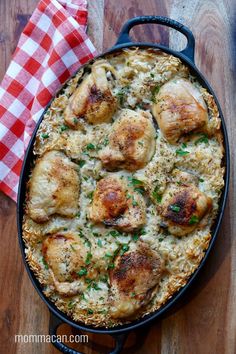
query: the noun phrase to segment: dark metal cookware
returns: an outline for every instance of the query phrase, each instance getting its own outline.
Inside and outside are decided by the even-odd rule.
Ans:
[[[203,266],[214,243],[220,227],[225,207],[227,197],[229,181],[229,169],[230,165],[229,156],[229,147],[227,133],[223,116],[219,103],[212,89],[207,81],[196,67],[194,61],[194,56],[195,40],[191,31],[186,27],[180,23],[166,17],[152,16],[144,16],[129,19],[123,27],[116,43],[111,49],[96,58],[101,58],[108,54],[118,52],[120,49],[135,46],[142,48],[158,48],[181,59],[190,69],[194,76],[196,76],[202,86],[206,88],[213,96],[218,107],[222,123],[221,127],[223,133],[225,153],[224,160],[225,170],[225,184],[221,197],[218,215],[212,230],[212,237],[210,244],[202,261],[198,268],[189,279],[186,285],[182,288],[163,306],[158,310],[138,320],[133,321],[129,324],[117,326],[111,329],[89,326],[75,322],[70,317],[63,313],[43,294],[41,286],[25,259],[24,242],[22,238],[22,233],[23,205],[25,201],[26,189],[26,183],[28,179],[30,171],[30,165],[33,158],[33,147],[37,130],[42,119],[43,114],[35,130],[28,147],[25,157],[21,174],[19,188],[17,207],[17,215],[19,242],[25,266],[32,282],[39,295],[48,307],[51,315],[49,326],[49,331],[50,335],[55,335],[59,326],[63,323],[67,323],[76,329],[93,333],[104,334],[110,334],[115,340],[115,347],[111,353],[116,354],[121,351],[128,333],[133,330],[146,325],[157,319],[173,306],[186,291],[192,283]],[[185,49],[179,52],[166,47],[160,44],[146,43],[139,42],[134,44],[129,36],[130,29],[137,25],[151,23],[164,25],[175,29],[183,34],[187,40],[187,45]],[[54,346],[63,353],[78,354],[79,352],[66,346],[65,344],[55,341]]]

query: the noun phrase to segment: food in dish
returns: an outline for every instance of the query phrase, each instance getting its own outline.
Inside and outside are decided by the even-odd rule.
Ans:
[[[213,98],[200,84],[185,65],[177,58],[154,49],[141,49],[137,47],[123,50],[94,61],[81,70],[67,83],[48,108],[38,130],[34,146],[34,159],[28,185],[23,226],[27,261],[42,285],[44,294],[60,309],[76,321],[96,326],[112,327],[132,321],[158,309],[182,287],[186,284],[191,274],[198,268],[211,239],[211,229],[218,212],[221,193],[224,183],[223,148],[219,114]]]

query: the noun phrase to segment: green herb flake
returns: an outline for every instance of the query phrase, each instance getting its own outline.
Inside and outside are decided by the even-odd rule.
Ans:
[[[44,257],[42,257],[42,262],[45,268],[45,269],[49,269],[49,267]]]
[[[181,146],[183,146],[181,147],[185,149],[187,146],[188,145],[184,142],[184,144],[183,142]]]
[[[114,263],[110,263],[108,266],[108,269],[114,269],[115,267]]]
[[[100,247],[104,246],[102,244],[102,242],[99,238],[97,241],[97,245]]]
[[[128,244],[124,244],[122,247],[121,252],[122,255],[129,250],[129,245]]]
[[[107,283],[108,281],[108,275],[106,274],[102,275],[101,274],[99,278],[100,280],[101,281]]]
[[[177,155],[184,156],[190,153],[188,152],[190,151],[183,150],[181,149],[177,149],[176,152]]]
[[[40,135],[42,136],[41,137],[44,139],[45,139],[49,138],[49,134],[45,133],[44,133]]]
[[[103,142],[103,145],[106,146],[109,144],[109,139],[106,137]]]
[[[94,313],[95,312],[91,309],[87,309],[87,314],[89,315]]]
[[[90,199],[94,198],[93,197],[94,191],[93,191],[89,193],[88,192],[87,197]]]
[[[62,132],[68,130],[69,128],[69,127],[65,125],[61,125],[60,128],[61,133]]]
[[[206,134],[202,134],[200,138],[199,138],[195,141],[195,145],[199,144],[200,143],[206,143],[207,144],[209,142],[208,137]]]
[[[108,233],[113,237],[118,237],[122,235],[116,230],[113,230]]]
[[[180,210],[180,206],[179,206],[175,204],[171,205],[169,207],[171,211],[175,212],[179,212]]]
[[[199,182],[204,182],[204,179],[200,178],[199,177]]]
[[[139,186],[143,184],[143,182],[135,178],[129,177],[128,178],[128,179],[130,183],[130,185],[135,186]]]
[[[67,305],[68,310],[69,309],[71,309],[77,304],[73,301],[69,301]]]
[[[85,262],[86,265],[89,265],[91,262],[92,257],[92,253],[88,252],[87,255]]]
[[[155,75],[154,74],[154,73],[150,73],[150,75],[153,79]]]
[[[96,282],[93,282],[92,287],[93,289],[97,291],[100,290],[101,290],[101,289]]]
[[[145,189],[144,188],[140,186],[141,187],[135,187],[134,190],[139,193],[143,195],[145,193]]]
[[[82,276],[87,275],[87,269],[84,267],[82,267],[77,273],[78,276]]]
[[[152,89],[151,94],[152,92],[151,101],[154,103],[156,103],[156,96],[158,93],[160,89],[160,87],[161,86],[157,85]]]
[[[88,145],[87,143],[86,149],[89,150],[95,150],[96,149],[94,144],[90,143]]]
[[[139,234],[137,233],[135,233],[132,237],[133,241],[137,242],[139,238]]]
[[[78,163],[79,167],[81,168],[85,165],[86,161],[84,160],[79,160]]]
[[[159,203],[161,203],[162,199],[162,196],[159,192],[159,188],[160,187],[156,186],[152,194],[153,198]]]
[[[114,256],[112,254],[107,252],[105,255],[106,258],[112,258]]]
[[[190,219],[189,220],[189,225],[193,225],[199,222],[199,218],[195,215],[192,215]]]
[[[130,294],[131,298],[132,298],[136,296],[135,292],[133,292]]]
[[[79,121],[78,118],[74,117],[73,120],[74,124],[76,125],[78,122]]]

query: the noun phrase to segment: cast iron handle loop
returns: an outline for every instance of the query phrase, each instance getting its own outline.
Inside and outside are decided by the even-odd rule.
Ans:
[[[63,321],[62,321],[52,313],[50,311],[49,331],[49,333],[53,340],[51,343],[60,351],[65,354],[83,354],[83,353],[69,347],[63,343],[57,340],[57,330],[60,325],[64,323]],[[109,353],[112,354],[119,354],[123,348],[125,342],[128,334],[122,334],[118,335],[111,335],[115,340],[115,348]]]
[[[159,24],[167,26],[173,28],[178,31],[182,33],[187,39],[187,46],[180,52],[187,57],[194,63],[194,58],[195,40],[193,35],[189,28],[178,22],[172,19],[166,17],[156,16],[141,16],[132,18],[126,22],[122,28],[115,46],[123,44],[134,43],[130,37],[129,38],[129,33],[132,28],[137,25],[151,23]]]

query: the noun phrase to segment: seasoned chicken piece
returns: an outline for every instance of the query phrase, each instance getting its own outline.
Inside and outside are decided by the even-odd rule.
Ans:
[[[92,222],[97,223],[103,223],[106,225],[113,226],[119,230],[129,232],[143,226],[146,221],[146,206],[143,197],[128,186],[126,182],[120,178],[113,176],[109,176],[100,180],[97,184],[94,194],[92,204],[89,210],[89,217]]]
[[[83,276],[81,276],[87,272],[85,260],[90,249],[81,241],[80,237],[68,232],[67,234],[56,234],[49,236],[43,241],[42,250],[44,261],[49,268],[52,276],[55,288],[61,295],[70,296],[74,295],[86,289]]]
[[[151,159],[155,151],[155,131],[150,113],[141,110],[137,112],[129,109],[123,109],[118,120],[113,125],[112,131],[109,137],[109,145],[104,148],[100,153],[99,156],[104,166],[109,170],[122,168],[133,171],[143,168]]]
[[[196,178],[185,172],[180,172],[177,181],[169,183],[163,195],[161,204],[158,209],[163,219],[163,225],[166,225],[170,233],[176,236],[183,236],[193,231],[200,222],[203,217],[208,213],[212,206],[212,199],[198,189],[194,183]]]
[[[41,158],[36,161],[29,184],[29,196],[28,211],[29,215],[35,222],[40,223],[48,221],[50,216],[54,214],[59,214],[63,216],[70,217],[75,216],[78,211],[79,193],[79,177],[76,171],[77,165],[70,161],[70,160],[64,153],[57,151],[48,151]]]
[[[106,71],[110,71],[114,73],[114,68],[109,63],[104,60],[101,60],[94,63],[91,68],[91,72],[83,81],[70,98],[69,103],[64,112],[64,119],[67,124],[74,129],[78,129],[80,125],[80,121],[79,118],[85,118],[90,124],[98,124],[111,121],[113,115],[117,108],[117,100],[113,95],[109,86],[106,74]]]
[[[136,248],[118,256],[115,262],[115,267],[110,271],[111,297],[111,314],[113,318],[120,318],[131,317],[135,314],[152,299],[154,289],[158,284],[163,271],[163,262],[159,255],[146,244],[139,242],[136,246]]]
[[[200,92],[190,81],[183,79],[176,79],[168,82],[161,87],[155,98],[155,102],[152,108],[153,114],[156,119],[164,137],[171,143],[176,143],[181,136],[192,131],[204,129],[207,125],[208,121],[208,117],[207,108]]]

